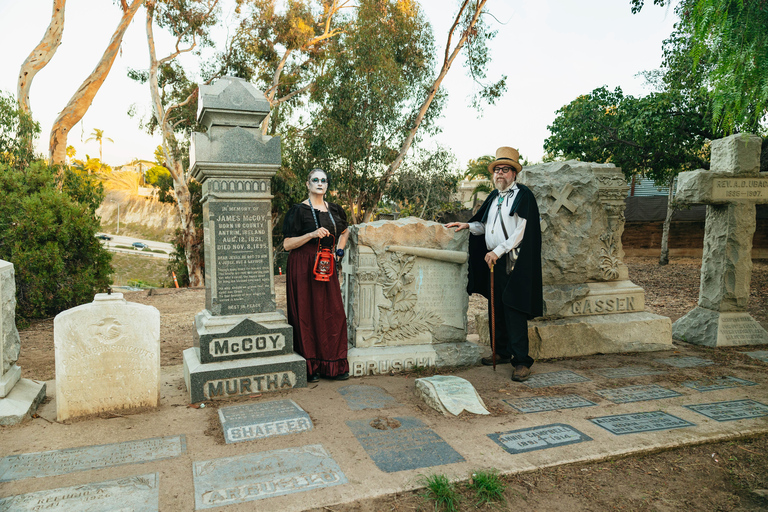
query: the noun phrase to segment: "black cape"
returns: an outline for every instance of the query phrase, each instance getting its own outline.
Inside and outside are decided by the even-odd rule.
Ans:
[[[518,183],[518,191],[509,214],[517,213],[519,217],[527,220],[518,258],[502,297],[505,305],[524,313],[531,319],[543,315],[543,302],[541,256],[541,234],[539,210],[534,195],[529,188]],[[484,235],[470,235],[469,246],[469,271],[467,293],[479,293],[489,299],[490,293],[490,271],[484,259],[488,252]],[[481,207],[469,222],[486,222],[490,208],[500,193],[495,189],[487,198]],[[504,266],[499,265],[494,268],[494,272],[505,271]]]

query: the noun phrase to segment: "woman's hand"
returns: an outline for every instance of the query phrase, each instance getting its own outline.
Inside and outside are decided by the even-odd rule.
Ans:
[[[330,236],[330,231],[324,227],[320,227],[312,233],[312,238],[324,238],[322,237]]]

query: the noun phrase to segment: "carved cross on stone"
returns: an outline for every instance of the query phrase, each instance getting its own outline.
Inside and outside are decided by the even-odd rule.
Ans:
[[[564,185],[560,192],[551,192],[550,195],[557,200],[552,206],[549,211],[550,214],[556,214],[561,207],[567,208],[571,213],[575,213],[577,208],[575,204],[567,198],[574,189],[572,184],[569,183]]]
[[[673,324],[673,336],[686,342],[709,346],[747,345],[768,343],[768,332],[746,312],[749,296],[752,265],[751,257],[752,241],[756,225],[756,203],[768,203],[768,173],[759,173],[761,138],[751,134],[738,134],[712,142],[711,171],[701,170],[680,173],[678,180],[676,200],[684,204],[707,204],[704,245],[702,259],[700,293],[697,307]]]

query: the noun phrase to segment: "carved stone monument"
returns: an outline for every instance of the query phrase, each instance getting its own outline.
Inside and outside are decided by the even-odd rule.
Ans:
[[[160,373],[160,312],[154,307],[125,301],[121,293],[96,294],[93,302],[70,309],[57,315],[54,320],[54,336],[56,383],[56,408],[58,421],[110,411],[138,410],[157,407],[159,403]]]
[[[358,376],[411,369],[416,367],[469,365],[478,362],[482,350],[478,345],[467,342],[467,253],[468,233],[445,228],[440,224],[410,217],[394,221],[381,221],[350,226],[350,236],[347,248],[348,256],[343,269],[345,276],[343,287],[351,347],[348,354],[351,375]]]
[[[21,378],[21,369],[16,363],[19,356],[21,343],[15,322],[16,293],[14,271],[14,266],[9,262],[0,259],[0,425],[10,425],[18,423],[36,411],[38,405],[46,395],[46,384]]]
[[[200,85],[198,119],[208,133],[193,133],[190,154],[192,176],[202,184],[205,249],[206,309],[195,316],[196,334],[194,346],[184,351],[184,374],[191,402],[306,386],[306,361],[293,352],[292,329],[283,313],[276,310],[274,279],[272,269],[271,178],[281,165],[280,138],[261,135],[260,124],[271,108],[264,95],[250,84],[238,78],[224,77],[209,85]]]
[[[768,344],[768,333],[746,310],[750,292],[752,242],[756,225],[756,203],[768,204],[768,173],[760,173],[761,137],[748,134],[737,134],[712,142],[711,169],[683,172],[678,176],[677,201],[686,204],[707,204],[704,245],[701,270],[700,294],[697,307],[673,324],[673,334],[675,338],[691,343],[709,346],[723,346]]]

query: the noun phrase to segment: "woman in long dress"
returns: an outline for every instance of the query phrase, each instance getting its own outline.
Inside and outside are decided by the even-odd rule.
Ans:
[[[316,256],[321,247],[330,247],[338,263],[343,255],[349,234],[346,215],[340,206],[323,200],[328,188],[328,177],[322,169],[313,169],[307,178],[308,199],[291,207],[283,224],[284,248],[290,251],[287,266],[287,298],[288,320],[293,328],[294,350],[307,360],[307,382],[317,382],[321,376],[338,380],[349,379],[347,324],[341,294],[336,264],[329,281],[316,280],[313,272]]]

